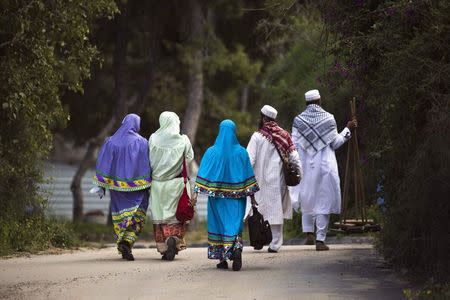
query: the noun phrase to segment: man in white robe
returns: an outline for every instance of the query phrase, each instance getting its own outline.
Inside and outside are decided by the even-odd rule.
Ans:
[[[280,154],[297,168],[301,175],[301,170],[299,157],[289,133],[285,130],[278,126],[275,120],[277,113],[276,109],[266,104],[261,110],[261,114],[260,129],[253,134],[247,147],[254,173],[260,188],[259,192],[255,193],[255,197],[258,204],[258,210],[271,225],[273,239],[269,246],[268,251],[275,254],[280,248],[283,242],[283,225],[284,219],[292,219],[292,206],[291,201],[282,170],[282,162]],[[251,203],[247,202],[247,212],[250,212]]]
[[[338,134],[336,122],[333,115],[325,111],[321,106],[321,98],[318,90],[310,90],[305,95],[307,105],[306,109],[293,120],[292,137],[300,156],[303,173],[303,177],[299,185],[289,189],[296,211],[299,205],[302,215],[302,229],[307,235],[306,244],[314,244],[314,232],[316,232],[315,242],[317,251],[329,250],[325,243],[330,214],[340,214],[341,208],[341,199],[340,182],[337,163],[335,155],[335,151],[351,138],[351,131],[356,125],[356,120],[349,121],[342,132]]]

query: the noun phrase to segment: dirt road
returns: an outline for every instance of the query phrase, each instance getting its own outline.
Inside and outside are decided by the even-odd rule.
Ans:
[[[113,248],[94,250],[82,250],[56,255],[37,255],[0,260],[0,298],[11,299],[197,299],[386,299],[402,299],[402,289],[408,285],[397,278],[390,269],[385,268],[382,260],[371,245],[332,245],[332,250],[327,252],[316,252],[312,246],[284,246],[278,255],[245,247],[243,255],[243,269],[239,272],[215,269],[215,261],[206,260],[206,250],[202,248],[192,248],[180,253],[173,262],[162,261],[154,249],[134,249],[136,261],[132,262],[121,260]]]

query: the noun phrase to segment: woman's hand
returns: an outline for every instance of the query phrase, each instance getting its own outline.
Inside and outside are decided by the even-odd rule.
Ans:
[[[193,194],[190,200],[190,205],[193,207],[195,207],[197,202],[198,194],[199,193],[193,193]]]

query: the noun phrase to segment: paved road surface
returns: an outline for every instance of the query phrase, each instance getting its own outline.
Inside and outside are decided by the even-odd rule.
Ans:
[[[5,259],[0,259],[0,298],[13,299],[214,299],[402,299],[402,289],[409,286],[398,278],[386,267],[371,245],[331,245],[332,250],[327,252],[316,252],[312,246],[284,246],[279,254],[270,254],[265,251],[255,251],[251,248],[245,248],[243,255],[243,269],[239,272],[215,269],[215,261],[206,260],[206,252],[204,248],[192,248],[180,253],[174,262],[162,261],[154,249],[134,249],[135,261],[130,263],[119,258],[114,248],[95,250],[82,250],[56,255],[37,255]]]

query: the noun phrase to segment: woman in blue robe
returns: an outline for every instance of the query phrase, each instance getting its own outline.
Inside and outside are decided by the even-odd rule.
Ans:
[[[232,268],[236,271],[240,270],[242,265],[242,253],[243,245],[242,240],[243,220],[245,212],[247,195],[251,197],[252,205],[256,204],[253,194],[259,190],[253,171],[247,151],[239,143],[236,136],[236,127],[234,122],[230,120],[225,120],[220,123],[219,132],[214,145],[207,149],[201,161],[194,189],[193,203],[195,204],[198,192],[208,195],[208,213],[207,217],[208,231],[208,259],[219,259],[218,269],[228,269],[227,259],[233,261]]]
[[[130,260],[134,260],[132,253],[132,248],[144,225],[149,201],[149,190],[151,183],[151,172],[149,158],[149,150],[147,140],[138,133],[140,129],[140,117],[135,114],[128,114],[123,120],[120,128],[116,131],[114,135],[106,139],[99,153],[96,166],[96,173],[93,179],[94,184],[105,189],[109,189],[111,198],[111,209],[112,219],[118,250],[124,259]]]

